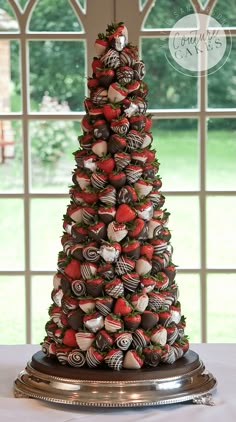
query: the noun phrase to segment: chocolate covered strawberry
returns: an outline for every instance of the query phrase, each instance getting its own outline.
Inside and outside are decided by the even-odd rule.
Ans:
[[[102,138],[100,139],[106,140],[108,139],[110,134],[109,125],[106,120],[102,119],[96,120],[93,126],[93,133],[95,138],[98,139]]]
[[[122,101],[128,94],[128,93],[127,89],[123,88],[118,82],[115,82],[111,84],[108,89],[108,98],[110,102],[114,103],[118,103]]]
[[[122,275],[122,279],[124,288],[130,292],[135,292],[138,288],[140,281],[139,275],[135,272],[131,272],[129,273],[125,273]]]
[[[135,207],[138,217],[146,221],[150,221],[153,216],[153,205],[151,201],[147,199],[146,199],[141,202],[136,204]]]
[[[91,185],[95,188],[99,190],[103,189],[107,184],[108,182],[108,176],[107,174],[94,172],[91,176],[90,182],[91,180]]]
[[[131,296],[130,301],[132,305],[137,312],[143,313],[145,309],[146,309],[148,305],[149,299],[148,295],[146,293],[146,289],[143,289],[143,291],[139,293],[133,294]]]
[[[80,350],[85,351],[92,345],[95,339],[95,334],[91,332],[80,331],[75,334],[76,340],[77,345],[79,346]]]
[[[96,277],[94,278],[93,278],[86,280],[86,287],[88,295],[90,295],[95,298],[101,295],[103,291],[103,279],[100,277]]]
[[[134,76],[134,72],[132,68],[128,66],[120,66],[116,71],[116,76],[119,84],[124,85],[128,84],[132,81]]]
[[[106,283],[105,282],[104,289],[106,294],[116,299],[124,295],[124,286],[120,278],[117,277]]]
[[[112,134],[109,139],[108,142],[108,149],[109,153],[114,154],[118,152],[123,151],[126,147],[127,143],[125,138],[120,135],[116,134]]]
[[[97,298],[96,301],[96,307],[100,314],[104,316],[105,316],[112,312],[111,311],[113,306],[114,300],[111,296],[107,296],[105,297]]]
[[[126,181],[126,174],[123,172],[119,171],[119,172],[114,171],[111,173],[109,173],[109,181],[113,187],[114,186],[117,190],[118,189],[122,188],[125,185]]]
[[[117,346],[120,350],[125,351],[129,348],[132,342],[133,337],[131,332],[127,331],[121,331],[123,332],[118,332],[114,334],[115,341]]]
[[[117,197],[117,201],[120,205],[121,203],[128,204],[133,203],[137,201],[138,199],[137,193],[133,187],[128,185],[124,185],[119,191]]]
[[[121,251],[121,247],[119,243],[115,242],[110,243],[108,242],[103,242],[101,246],[100,245],[99,255],[103,258],[105,262],[109,262],[111,263],[116,262],[120,255]]]
[[[110,333],[114,333],[121,330],[123,326],[123,322],[122,321],[118,316],[113,314],[110,314],[105,317],[105,330],[109,332]]]
[[[104,118],[103,109],[102,105],[101,107],[92,107],[90,108],[88,114],[89,112],[89,115],[91,123],[94,123],[96,121]]]
[[[91,92],[91,99],[94,105],[99,106],[101,106],[105,104],[108,100],[108,92],[105,88],[101,87],[99,87],[97,88]]]
[[[108,47],[108,41],[103,34],[98,34],[98,38],[95,41],[94,45],[96,53],[97,56],[99,57],[103,55]]]
[[[89,237],[98,242],[102,240],[106,239],[107,235],[107,231],[105,223],[102,221],[99,222],[89,226],[88,231],[88,233]]]
[[[130,154],[123,152],[118,152],[114,154],[114,158],[117,170],[122,170],[130,163],[131,159],[131,158]]]
[[[90,76],[87,80],[87,86],[90,91],[95,90],[99,85],[99,81],[95,78],[90,78]]]
[[[140,256],[140,257],[136,262],[135,269],[137,273],[141,276],[143,276],[149,273],[151,273],[150,272],[152,268],[152,262],[148,260],[145,256]]]
[[[80,169],[77,169],[73,174],[72,179],[74,183],[79,185],[81,189],[86,189],[89,185],[90,187],[90,176],[84,171]]]
[[[116,202],[116,190],[113,185],[108,185],[108,186],[101,190],[98,195],[100,201],[104,204],[110,206],[114,205]]]
[[[113,119],[110,124],[112,131],[120,135],[124,135],[128,132],[129,126],[130,125],[129,120],[125,117],[121,117],[117,119]]]
[[[137,351],[137,349],[146,347],[150,342],[150,334],[143,329],[141,328],[136,329],[133,334],[133,338],[132,347],[134,347]]]
[[[131,129],[136,129],[134,130],[140,131],[144,128],[146,119],[144,115],[136,114],[138,115],[135,115],[131,116],[129,122],[130,120],[130,125]]]
[[[98,79],[99,85],[104,87],[104,88],[108,89],[110,84],[114,81],[115,76],[115,72],[113,69],[105,68],[96,72],[96,76]]]
[[[83,312],[87,314],[92,313],[95,309],[95,300],[92,298],[79,298],[78,303],[79,307]]]
[[[167,332],[166,328],[160,325],[156,326],[151,332],[151,342],[154,344],[159,344],[162,346],[164,346],[166,344],[167,340]]]
[[[124,319],[124,324],[126,329],[131,331],[135,331],[139,326],[141,322],[141,315],[137,313],[132,313],[134,314],[126,315],[124,316],[123,321]]]
[[[120,66],[120,60],[119,53],[115,50],[111,48],[110,48],[102,55],[101,60],[103,64],[104,65],[100,67],[102,68],[103,66],[107,68],[115,69]],[[112,102],[114,101],[110,99],[111,103]]]
[[[130,184],[132,184],[138,181],[140,178],[142,174],[142,167],[139,165],[130,164],[126,166],[125,171],[127,179],[127,182]]]
[[[82,222],[83,208],[82,206],[78,206],[74,204],[70,204],[67,209],[67,213],[73,221],[77,223],[81,223]]]
[[[134,183],[134,186],[140,197],[146,197],[151,192],[153,188],[152,183],[147,181],[143,179],[139,179],[138,181]],[[150,196],[149,198],[151,199]]]
[[[135,240],[127,241],[122,245],[122,254],[126,256],[131,259],[136,260],[139,258],[140,254],[140,243],[139,241],[134,239]]]
[[[144,220],[140,219],[141,218],[136,218],[132,224],[132,228],[128,231],[129,237],[141,240],[145,240],[147,237],[147,228],[145,223]]]
[[[92,207],[88,205],[87,207],[87,205],[83,207],[83,214],[82,212],[83,223],[87,224],[88,225],[94,222],[98,213],[97,212],[96,208]]]
[[[101,158],[107,154],[108,146],[107,142],[106,141],[102,139],[99,139],[93,143],[91,147],[92,151],[100,158]]]
[[[91,332],[95,333],[104,327],[104,319],[102,315],[98,312],[96,312],[96,311],[91,314],[86,314],[83,318],[84,326]]]
[[[125,224],[113,221],[108,225],[107,230],[107,234],[108,238],[110,241],[119,242],[123,239],[125,238],[128,233],[128,231]]]
[[[141,318],[141,327],[145,330],[149,330],[155,327],[157,324],[159,320],[159,314],[149,310],[146,310],[142,313]]]
[[[147,158],[145,154],[144,154],[142,150],[136,150],[131,152],[132,163],[134,164],[143,166],[146,162]]]
[[[95,342],[96,346],[99,350],[103,352],[109,349],[113,345],[114,341],[111,335],[103,329],[104,330],[100,330],[96,335]]]
[[[136,350],[128,350],[125,355],[123,363],[123,367],[127,369],[140,369],[143,365],[144,361],[140,356]]]
[[[122,368],[123,364],[123,354],[121,350],[117,349],[113,349],[109,350],[105,357],[104,361],[108,366],[110,368],[118,371]]]
[[[92,346],[91,346],[87,349],[86,354],[86,361],[87,365],[91,368],[94,368],[101,364],[101,363],[104,359],[104,355],[99,351]]]
[[[94,75],[97,71],[97,69],[101,69],[103,66],[103,65],[100,59],[96,57],[94,57],[92,63],[92,68]]]
[[[152,346],[154,345],[147,347],[146,347],[143,349],[144,361],[147,366],[156,367],[158,366],[161,361],[162,356],[163,352],[162,348],[158,345]]]
[[[115,218],[118,223],[126,223],[135,219],[136,215],[136,214],[135,210],[130,207],[130,206],[126,204],[123,204],[119,205],[116,212],[116,216]]]
[[[116,214],[116,210],[114,206],[100,206],[98,209],[98,214],[101,220],[106,224],[108,224],[114,220]]]

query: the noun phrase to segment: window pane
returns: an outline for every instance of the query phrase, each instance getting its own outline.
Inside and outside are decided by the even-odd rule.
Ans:
[[[171,108],[175,109],[180,108],[193,108],[197,107],[197,78],[188,77],[183,73],[184,69],[180,68],[180,72],[176,70],[177,63],[174,67],[168,62],[167,58],[172,62],[168,44],[168,38],[146,38],[142,37],[141,42],[142,58],[146,66],[146,72],[145,81],[149,87],[148,100],[148,106],[150,109]]]
[[[236,249],[233,240],[236,236],[236,221],[235,217],[236,203],[236,196],[216,196],[207,198],[207,264],[208,268],[235,268],[236,256]]]
[[[207,278],[207,302],[208,309],[207,322],[207,337],[209,342],[215,342],[220,343],[224,342],[228,343],[232,342],[236,342],[235,328],[236,314],[235,300],[236,294],[236,274],[209,274]]]
[[[32,191],[49,192],[62,192],[66,193],[71,182],[71,174],[75,163],[74,158],[72,153],[79,148],[78,137],[81,133],[81,127],[80,122],[75,122],[67,120],[50,120],[44,121],[30,121],[31,162],[31,181]]]
[[[53,1],[43,0],[39,0],[36,6],[33,11],[29,27],[30,31],[44,31],[51,32],[49,31],[61,32],[67,31],[71,32],[73,31],[77,32],[82,30],[82,27],[68,1],[62,0]]]
[[[222,118],[220,119],[209,119],[208,126],[208,134],[206,148],[206,162],[207,164],[206,171],[207,189],[212,190],[236,190],[236,119],[230,119]]]
[[[31,92],[30,102],[31,110],[36,111],[45,111],[45,109],[41,110],[43,97],[46,92],[55,99],[55,103],[51,105],[51,112],[55,113],[83,110],[83,102],[85,95],[85,87],[86,83],[85,72],[85,43],[82,41],[57,41],[48,40],[44,41],[32,41],[29,43],[30,63],[30,94]],[[60,105],[58,106],[57,99]]]
[[[1,232],[1,248],[0,271],[13,271],[24,270],[24,223],[23,204],[23,200],[19,199],[13,199],[9,198],[5,199],[1,198],[0,201],[0,210]]]
[[[62,248],[60,240],[63,231],[62,226],[62,217],[65,212],[67,203],[69,205],[69,198],[61,198],[45,199],[42,198],[38,199],[32,199],[31,204],[31,217],[30,221],[31,231],[31,269],[36,270],[55,271],[56,269],[58,253]]]
[[[171,242],[174,249],[173,262],[181,268],[199,268],[200,264],[200,245],[199,212],[199,205],[198,198],[194,196],[171,196],[167,195],[165,204],[167,211],[171,213],[168,226],[172,234]]]
[[[200,297],[200,280],[198,274],[185,274],[177,273],[176,281],[179,287],[179,291],[180,295],[179,298],[181,305],[181,310],[186,318],[186,333],[189,337],[190,343],[197,342],[201,342],[201,320]]]
[[[17,20],[12,8],[11,7],[8,1],[7,3],[6,0],[0,0],[0,32],[18,32],[19,28]]]
[[[13,112],[17,112],[21,110],[21,90],[20,83],[19,50],[19,45],[18,41],[12,41],[8,40],[0,39],[0,67],[1,71],[0,84],[0,113],[2,112],[6,113]]]
[[[52,276],[33,276],[32,279],[32,343],[34,344],[41,343],[46,334],[45,331],[45,325],[48,319],[48,309],[51,303],[51,293],[53,285],[52,280]]]
[[[151,28],[170,28],[180,19],[185,16],[194,12],[193,8],[190,1],[182,0],[178,0],[177,4],[173,4],[173,0],[157,0],[151,8],[144,23],[144,29]],[[145,1],[140,4],[145,5]]]
[[[25,292],[24,277],[18,276],[0,276],[0,287],[1,291],[0,300],[0,305],[2,317],[0,320],[0,344],[22,344],[26,342],[26,335],[25,312]],[[12,270],[12,263],[11,268]]]
[[[226,51],[229,55],[226,61],[226,55],[224,55],[225,62],[223,66],[213,73],[208,76],[208,103],[209,107],[214,108],[224,107],[225,108],[235,108],[236,78],[236,41],[235,36],[231,38],[227,38],[227,46]],[[232,48],[230,47],[232,42]]]
[[[189,119],[164,119],[162,120],[153,120],[152,132],[153,138],[153,146],[157,152],[157,157],[160,163],[160,170],[159,172],[163,181],[163,191],[180,190],[184,191],[191,190],[199,190],[199,162],[197,124],[197,120]]]
[[[230,26],[235,27],[236,23],[236,17],[235,0],[227,0],[227,3],[223,0],[217,0],[216,5],[213,10],[212,16],[219,21],[222,26],[225,27]]]
[[[12,120],[0,120],[0,192],[5,192],[10,193],[14,192],[19,193],[23,191],[23,153],[22,130],[20,121]]]

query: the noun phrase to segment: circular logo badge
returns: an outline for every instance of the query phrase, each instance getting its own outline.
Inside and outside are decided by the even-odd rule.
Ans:
[[[171,63],[175,68],[178,64],[178,72],[180,67],[193,76],[194,73],[205,72],[209,72],[210,69],[212,73],[219,69],[225,62],[229,56],[229,52],[227,46],[227,39],[224,30],[219,22],[211,16],[203,14],[190,14],[178,20],[172,29],[169,38],[169,50],[175,63]]]

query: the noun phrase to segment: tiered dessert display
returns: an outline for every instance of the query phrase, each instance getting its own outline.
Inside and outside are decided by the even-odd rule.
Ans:
[[[159,192],[162,184],[159,174],[159,162],[152,144],[153,139],[151,131],[152,120],[147,111],[147,86],[143,79],[145,75],[145,65],[139,57],[137,48],[128,42],[128,33],[124,23],[108,26],[106,34],[100,34],[95,42],[96,56],[92,63],[92,76],[88,80],[89,95],[84,102],[86,112],[82,122],[83,135],[78,138],[80,147],[74,154],[76,165],[72,177],[73,186],[69,189],[70,201],[63,220],[62,250],[58,257],[58,269],[53,279],[52,304],[49,309],[49,320],[46,324],[46,336],[42,344],[42,351],[32,361],[31,369],[59,377],[78,379],[78,397],[73,402],[91,405],[91,398],[81,396],[81,383],[91,380],[101,383],[113,381],[113,388],[107,395],[107,402],[97,396],[97,405],[124,405],[124,396],[117,399],[116,383],[123,382],[129,388],[129,381],[141,380],[141,386],[135,385],[143,390],[142,382],[146,379],[146,392],[150,381],[159,378],[158,385],[176,377],[180,380],[187,374],[202,373],[203,367],[195,353],[190,351],[185,329],[185,319],[181,312],[178,288],[175,280],[176,267],[172,260],[171,234],[167,226],[169,213],[164,207],[165,197]],[[189,394],[182,392],[180,387],[178,397],[172,392],[168,397],[142,398],[135,403],[139,405],[189,399]],[[208,376],[203,382],[207,391],[216,383]],[[22,388],[18,380],[17,389],[35,397],[43,397]],[[58,391],[49,397],[55,401],[65,401]],[[157,385],[151,393],[157,395]],[[135,404],[130,398],[126,405]]]

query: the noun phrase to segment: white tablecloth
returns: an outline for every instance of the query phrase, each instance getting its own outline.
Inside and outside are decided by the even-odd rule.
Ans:
[[[91,422],[162,422],[166,421],[183,422],[236,422],[236,344],[192,344],[191,349],[198,353],[208,370],[217,378],[218,384],[215,392],[213,395],[215,406],[200,405],[185,403],[164,406],[133,408],[83,408],[75,406],[68,406],[49,403],[40,400],[30,399],[14,398],[13,385],[15,379],[21,370],[25,367],[26,363],[36,351],[40,350],[40,346],[30,345],[8,346],[0,346],[0,422],[14,421],[33,422],[84,422],[82,421]]]

